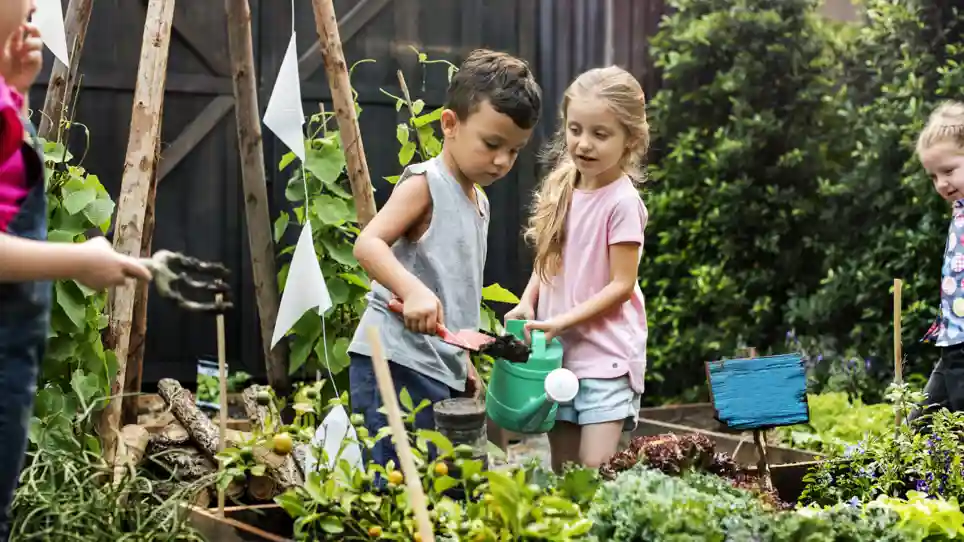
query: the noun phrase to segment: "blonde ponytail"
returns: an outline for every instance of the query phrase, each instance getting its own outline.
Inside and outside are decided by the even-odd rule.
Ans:
[[[543,181],[533,200],[532,210],[525,233],[525,238],[535,250],[534,270],[544,282],[550,282],[553,276],[559,271],[562,261],[562,252],[565,240],[566,219],[579,173],[569,154],[563,151],[559,156],[555,166]]]

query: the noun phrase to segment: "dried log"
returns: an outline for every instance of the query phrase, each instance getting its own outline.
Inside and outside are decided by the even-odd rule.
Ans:
[[[158,384],[158,393],[167,403],[178,422],[187,430],[192,439],[205,454],[213,459],[218,451],[219,434],[218,429],[210,418],[198,408],[191,393],[180,385],[176,380],[166,378],[160,380]]]
[[[153,483],[154,494],[160,498],[166,500],[179,493],[192,505],[204,508],[210,506],[212,500],[211,495],[211,490],[207,487],[189,487],[174,481],[166,480]]]
[[[114,482],[117,483],[121,481],[128,470],[135,471],[142,461],[150,441],[150,435],[146,429],[137,425],[127,425],[123,427],[118,445],[118,451],[117,460],[114,465]]]
[[[184,482],[192,482],[216,473],[217,469],[216,464],[202,452],[190,445],[176,445],[168,447],[158,447],[152,443],[152,460],[158,463],[170,471],[177,480]]]
[[[251,476],[248,481],[247,494],[250,499],[255,502],[262,502],[269,501],[282,492],[273,478],[269,476]]]
[[[303,476],[292,455],[280,456],[270,451],[257,447],[254,451],[255,456],[258,461],[268,466],[269,474],[282,490],[303,485]],[[253,430],[269,433],[273,432],[274,427],[278,427],[280,420],[280,414],[274,406],[267,407],[257,404],[257,396],[262,387],[257,385],[253,385],[244,390],[242,397],[245,410],[251,421]],[[280,464],[276,466],[271,463],[280,460]],[[266,420],[270,422],[266,428]]]
[[[174,446],[186,444],[190,438],[188,431],[182,426],[176,422],[167,425],[151,437],[151,444],[155,446],[166,448]]]

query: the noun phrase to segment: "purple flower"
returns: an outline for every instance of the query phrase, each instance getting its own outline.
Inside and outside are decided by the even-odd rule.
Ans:
[[[928,487],[925,481],[923,480],[919,480],[916,482],[915,489],[920,492],[927,493],[928,493]]]
[[[860,506],[860,500],[858,497],[854,496],[848,501],[847,502],[848,505],[855,508]]]
[[[871,368],[872,363],[871,362],[870,358],[865,358],[865,370],[869,371]]]

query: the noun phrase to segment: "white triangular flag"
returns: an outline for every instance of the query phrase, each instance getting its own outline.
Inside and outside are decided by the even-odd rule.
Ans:
[[[296,41],[296,36],[293,32],[279,71],[274,88],[268,102],[264,118],[264,124],[304,162],[305,158],[305,151],[304,138],[302,127],[305,122],[301,94]]]
[[[357,470],[363,468],[362,456],[355,429],[351,424],[347,413],[343,407],[339,405],[333,408],[325,418],[312,439],[312,446],[323,450],[327,459],[324,465],[328,470],[332,470],[341,459],[348,461],[349,465]],[[306,474],[317,470],[319,459],[313,451],[306,455],[303,469]],[[345,440],[349,440],[343,447]]]
[[[321,316],[333,305],[314,248],[310,221],[306,221],[299,238],[291,260],[271,344],[272,349],[280,340],[298,321],[308,310],[317,308]]]
[[[39,29],[42,40],[58,60],[66,66],[70,66],[64,23],[64,18],[61,0],[36,0],[36,9],[32,17],[32,21]]]

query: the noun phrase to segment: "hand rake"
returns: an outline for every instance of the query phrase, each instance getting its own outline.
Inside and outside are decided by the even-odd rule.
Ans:
[[[191,289],[220,294],[225,298],[230,292],[230,287],[225,281],[231,273],[221,264],[204,261],[178,253],[160,249],[150,258],[143,258],[139,261],[151,271],[158,291],[163,296],[176,301],[181,308],[191,311],[222,313],[233,308],[233,304],[227,300],[197,301],[185,297],[184,289]]]

